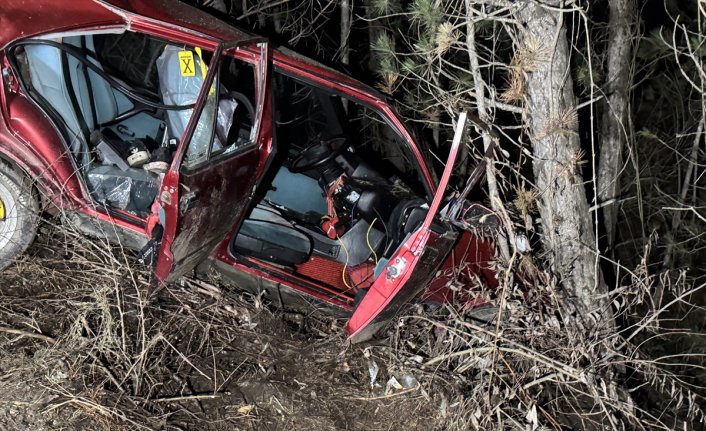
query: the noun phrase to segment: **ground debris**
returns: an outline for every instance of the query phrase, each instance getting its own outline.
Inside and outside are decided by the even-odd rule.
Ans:
[[[223,429],[336,429],[365,430],[403,427],[410,430],[427,429],[437,421],[439,407],[425,399],[417,389],[386,398],[381,384],[371,386],[366,355],[373,355],[383,383],[392,377],[390,369],[400,368],[407,358],[391,359],[388,346],[346,347],[341,321],[316,313],[306,315],[270,307],[260,298],[220,286],[217,281],[188,278],[148,300],[149,275],[128,253],[99,241],[88,240],[63,227],[43,231],[28,253],[0,275],[2,303],[0,310],[0,390],[4,395],[0,407],[0,429],[178,429],[218,430]],[[419,386],[433,382],[436,378],[422,378]]]

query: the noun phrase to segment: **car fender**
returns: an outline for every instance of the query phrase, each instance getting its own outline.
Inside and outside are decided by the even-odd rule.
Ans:
[[[9,87],[5,79],[0,80],[0,99],[2,119],[0,123],[0,158],[30,179],[43,196],[60,207],[72,207],[82,199],[83,191],[70,156],[64,148],[63,142],[51,120],[18,88]],[[14,72],[4,57],[2,66],[3,74]]]

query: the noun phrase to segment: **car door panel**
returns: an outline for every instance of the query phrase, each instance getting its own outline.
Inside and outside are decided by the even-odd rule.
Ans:
[[[423,224],[409,236],[389,260],[355,310],[346,326],[350,341],[354,343],[365,341],[373,336],[386,322],[397,314],[407,302],[417,296],[427,285],[455,243],[459,233],[447,222],[436,223],[435,218],[440,208],[458,154],[466,118],[465,113],[461,113],[445,169]]]
[[[368,340],[379,330],[381,326],[398,314],[408,302],[418,296],[432,279],[437,269],[441,264],[449,251],[453,246],[458,234],[452,229],[444,234],[440,235],[434,232],[426,233],[422,230],[416,231],[403,246],[401,251],[390,262],[398,259],[414,266],[414,271],[406,271],[398,280],[392,281],[383,273],[374,284],[356,309],[347,326],[351,341],[355,343]],[[412,251],[414,242],[420,240],[424,235],[429,235],[420,254]]]
[[[231,157],[226,158],[214,165],[209,165],[207,171],[180,175],[179,190],[177,235],[171,246],[171,253],[175,258],[173,265],[180,269],[175,268],[170,275],[172,279],[180,276],[204,259],[220,242],[247,207],[255,184],[255,174],[259,161],[259,152],[257,146]]]
[[[271,143],[271,132],[261,125],[270,123],[261,117],[270,113],[267,80],[269,56],[269,49],[266,42],[259,42],[261,58],[257,68],[258,86],[256,116],[254,122],[255,136],[251,144],[228,153],[220,154],[198,167],[187,169],[175,163],[165,177],[159,199],[164,212],[164,233],[154,275],[160,283],[171,281],[186,273],[207,257],[241,218],[248,207],[260,175],[262,165],[268,160],[262,153],[267,153]],[[175,158],[183,160],[187,147],[182,143]],[[209,91],[214,77],[207,77],[203,86]],[[196,126],[189,123],[184,136],[190,136]],[[201,115],[195,107],[191,121],[197,121]],[[218,65],[210,64],[209,73]],[[203,88],[200,97],[205,96]]]

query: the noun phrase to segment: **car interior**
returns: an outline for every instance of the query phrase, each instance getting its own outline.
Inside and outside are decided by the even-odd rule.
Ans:
[[[423,220],[426,214],[428,193],[420,178],[420,170],[407,145],[376,110],[331,91],[311,84],[275,69],[272,78],[274,95],[276,155],[266,176],[260,185],[256,203],[242,224],[232,246],[234,253],[266,264],[257,266],[261,269],[290,274],[327,285],[326,293],[351,302],[369,287],[388,259]]]
[[[170,164],[172,155],[182,136],[205,78],[206,65],[213,54],[186,46],[177,46],[147,35],[127,31],[120,33],[104,33],[66,36],[49,39],[33,39],[22,42],[12,50],[13,59],[18,67],[24,87],[33,99],[42,106],[57,125],[97,205],[116,215],[143,219],[149,214],[160,184],[160,176]],[[219,121],[212,128],[210,123],[195,130],[192,142],[205,142],[213,133],[216,143],[214,153],[234,150],[248,140],[254,112],[254,73],[252,65],[230,58],[220,65],[232,72],[219,74],[220,79],[211,91],[204,113]],[[204,151],[204,145],[190,145],[185,164],[198,164],[211,156]]]
[[[375,108],[276,70],[271,75],[274,104],[274,155],[253,202],[231,243],[231,251],[239,260],[262,271],[296,279],[329,296],[351,303],[370,286],[392,255],[425,218],[431,196],[421,177],[421,171],[406,142]],[[12,58],[20,72],[23,87],[56,123],[96,203],[112,213],[143,219],[149,214],[160,186],[160,177],[171,161],[171,155],[183,134],[203,83],[211,53],[128,31],[120,33],[100,33],[24,41],[12,49]],[[191,140],[183,168],[193,168],[216,156],[236,151],[254,140],[256,87],[254,66],[230,57],[223,62]]]

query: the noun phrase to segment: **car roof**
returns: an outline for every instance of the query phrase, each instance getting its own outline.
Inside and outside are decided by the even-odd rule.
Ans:
[[[92,0],[74,0],[63,3],[59,6],[55,0],[4,0],[0,10],[0,47],[4,47],[16,39],[52,32],[69,31],[90,26],[114,26],[124,24],[124,18],[100,4]]]
[[[122,10],[168,23],[188,28],[222,41],[240,41],[256,37],[245,31],[235,27],[206,12],[176,0],[91,0],[93,1],[111,5]]]
[[[90,27],[119,27],[129,25],[130,18],[126,13],[146,17],[189,29],[222,41],[237,41],[251,39],[256,36],[233,26],[203,11],[176,0],[74,0],[62,2],[58,6],[56,0],[0,0],[3,4],[0,8],[0,47],[4,48],[10,43],[19,39],[45,34],[65,32]],[[314,66],[321,72],[328,77],[382,98],[385,98],[372,88],[338,71],[309,58],[282,47],[277,47],[278,58]]]
[[[0,47],[5,47],[14,40],[43,34],[69,31],[89,27],[110,27],[129,25],[129,20],[123,11],[184,27],[223,41],[252,39],[253,35],[232,26],[205,12],[175,0],[73,0],[59,3],[55,0],[3,0],[0,9]]]

